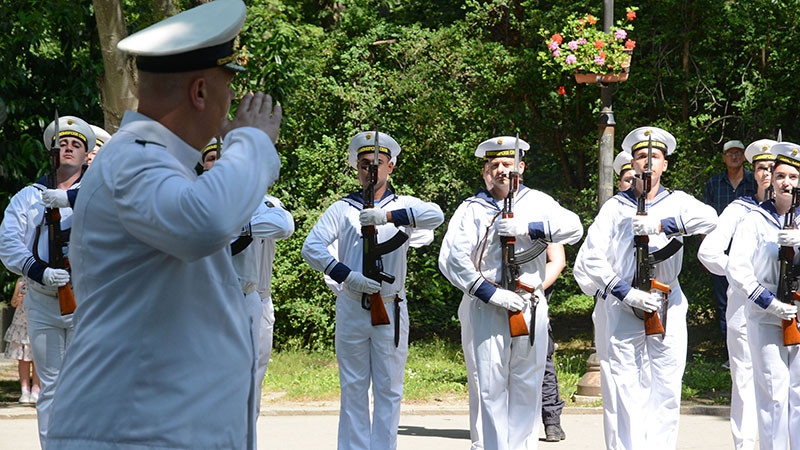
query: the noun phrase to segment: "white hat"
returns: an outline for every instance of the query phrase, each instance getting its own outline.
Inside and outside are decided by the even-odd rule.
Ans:
[[[745,156],[748,162],[752,163],[763,160],[773,161],[775,159],[775,155],[771,152],[771,148],[778,142],[770,139],[762,139],[753,142],[746,147],[745,152]]]
[[[632,169],[631,164],[632,157],[629,153],[621,152],[617,154],[613,163],[613,167],[616,174],[621,176],[624,171]]]
[[[487,159],[497,157],[514,157],[517,144],[517,138],[513,136],[502,136],[489,139],[479,144],[474,155],[478,157]],[[524,154],[530,147],[528,143],[519,138],[518,144],[521,158]]]
[[[90,124],[91,128],[95,134],[96,146],[102,147],[106,143],[111,139],[111,135],[107,131],[100,127]]]
[[[358,161],[360,156],[366,153],[374,153],[375,145],[375,131],[365,131],[357,134],[351,139],[349,146],[349,162],[352,167],[357,168]],[[389,135],[380,131],[378,136],[379,152],[386,155],[390,158],[390,162],[395,163],[397,156],[401,151],[399,144]]]
[[[653,148],[662,150],[666,156],[671,154],[676,148],[676,141],[673,135],[663,129],[655,127],[639,127],[629,133],[624,139],[622,143],[622,150],[631,155],[637,150],[646,148],[650,140]]]
[[[140,70],[157,73],[177,73],[219,67],[241,72],[244,68],[235,63],[238,56],[238,41],[237,36],[242,28],[246,15],[246,7],[242,0],[217,0],[188,10],[154,24],[124,39],[116,45],[119,50],[137,57],[137,66]]]
[[[729,149],[734,148],[738,148],[745,149],[744,145],[741,141],[737,140],[730,140],[723,145],[723,153],[727,152]]]
[[[58,130],[59,133],[58,138],[67,137],[73,137],[81,140],[86,148],[87,153],[92,151],[96,142],[95,134],[90,125],[80,118],[73,116],[63,116],[59,117]],[[43,134],[43,142],[48,150],[53,143],[55,138],[55,121],[52,121],[46,128]],[[91,147],[87,143],[92,143]]]
[[[206,145],[201,153],[201,160],[204,158],[207,153],[211,151],[218,150],[221,152],[222,148],[222,140],[218,141],[216,137],[215,137]]]
[[[785,141],[774,144],[771,148],[771,151],[775,156],[776,163],[786,163],[800,170],[800,145]]]

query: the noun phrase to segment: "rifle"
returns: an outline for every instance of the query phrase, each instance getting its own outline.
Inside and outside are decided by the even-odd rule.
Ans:
[[[651,292],[656,289],[662,293],[662,306],[671,292],[671,287],[653,278],[654,265],[668,258],[682,246],[681,242],[673,239],[666,247],[651,255],[649,249],[649,235],[635,235],[634,239],[636,262],[633,287],[646,292]],[[652,186],[652,137],[648,137],[648,161],[646,170],[639,176],[643,183],[643,189],[637,200],[637,216],[647,216],[647,196]],[[643,317],[646,335],[660,334],[664,336],[665,330],[657,311],[652,312],[643,312]],[[663,310],[665,315],[664,319],[666,323],[666,306]],[[634,312],[639,316],[639,311]]]
[[[534,288],[524,284],[519,279],[522,265],[538,257],[547,247],[547,243],[542,239],[534,240],[531,247],[519,253],[515,253],[516,240],[514,236],[500,236],[502,253],[501,272],[501,287],[514,292],[522,290],[533,294]],[[532,346],[535,334],[536,300],[532,298],[530,332],[524,321],[523,311],[508,311],[510,331],[512,337],[528,335]],[[505,198],[502,213],[502,218],[514,218],[513,205],[514,197],[519,187],[519,139],[517,134],[515,143],[514,166],[512,171],[508,174],[509,180],[509,190]]]
[[[777,300],[791,304],[793,300],[800,300],[800,293],[797,292],[798,278],[797,270],[793,263],[794,255],[794,251],[793,247],[787,246],[781,246],[779,253],[779,278],[778,291],[776,296]],[[800,331],[797,325],[797,318],[796,316],[790,320],[782,320],[784,346],[800,344]],[[792,194],[792,203],[785,215],[783,229],[794,229],[794,214],[797,207],[800,206],[800,188],[794,187]]]
[[[373,225],[360,227],[363,241],[362,264],[363,274],[368,278],[380,282],[394,283],[396,277],[383,271],[382,255],[392,252],[404,244],[408,237],[406,233],[399,231],[386,242],[379,244],[377,240],[377,228]],[[375,185],[378,181],[379,153],[380,151],[378,130],[376,126],[374,158],[369,167],[369,176],[367,184],[363,188],[362,195],[364,203],[363,209],[374,208]],[[370,309],[371,317],[372,326],[390,324],[390,322],[380,291],[373,294],[362,293],[362,309]]]
[[[45,264],[51,268],[69,270],[69,260],[65,255],[64,248],[69,240],[69,230],[61,230],[61,217],[59,208],[45,208],[45,222],[48,232],[48,240],[49,262]],[[54,140],[50,146],[51,170],[47,177],[47,184],[53,189],[58,189],[57,171],[60,166],[59,119],[57,110],[55,116],[55,129]],[[76,307],[74,296],[71,286],[68,282],[66,285],[58,287],[58,296],[61,315],[67,315],[73,313]]]

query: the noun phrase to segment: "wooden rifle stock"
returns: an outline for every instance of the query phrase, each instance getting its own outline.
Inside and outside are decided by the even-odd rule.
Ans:
[[[800,329],[798,329],[797,315],[790,320],[782,320],[784,346],[800,344]],[[793,300],[800,300],[800,293],[794,291],[793,296]]]
[[[650,313],[645,311],[644,315],[645,335],[661,334],[663,335],[665,331],[657,311]],[[650,292],[657,290],[661,292],[665,296],[669,295],[671,289],[669,285],[660,282],[652,278],[651,280]]]
[[[794,279],[796,272],[793,262],[795,254],[793,247],[784,246],[780,248],[779,255],[780,266],[778,292],[775,300],[784,302],[790,304],[795,300],[800,300],[800,294],[795,290]],[[782,320],[782,326],[784,346],[795,345],[800,344],[800,330],[798,330],[797,315],[790,320]],[[794,229],[794,212],[800,203],[800,188],[794,187],[792,193],[792,203],[784,218],[784,224],[783,229]]]
[[[76,308],[76,305],[73,292],[69,284],[67,284],[58,288],[58,296],[61,315],[67,315],[73,313]]]

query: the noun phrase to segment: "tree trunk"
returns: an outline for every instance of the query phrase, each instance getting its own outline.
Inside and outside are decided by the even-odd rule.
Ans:
[[[101,103],[104,114],[104,128],[111,134],[118,129],[125,109],[135,110],[138,105],[136,82],[136,72],[134,59],[117,50],[116,44],[128,35],[122,8],[121,0],[93,0],[95,14],[104,66],[104,72],[99,84],[101,95]]]
[[[153,4],[154,20],[155,22],[160,21],[168,17],[175,15],[180,12],[174,0],[153,0],[152,3]]]

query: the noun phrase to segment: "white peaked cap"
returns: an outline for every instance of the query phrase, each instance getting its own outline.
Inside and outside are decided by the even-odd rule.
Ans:
[[[352,167],[357,168],[358,161],[359,157],[365,153],[374,153],[375,145],[375,131],[365,131],[357,133],[351,140],[349,146],[349,162]],[[399,144],[389,135],[380,131],[378,136],[379,152],[388,156],[391,163],[396,163],[396,159],[401,151]]]
[[[63,137],[73,137],[83,141],[87,152],[91,152],[95,145],[96,141],[96,136],[90,125],[84,120],[74,116],[63,116],[59,118],[58,128],[59,130],[59,139]],[[46,128],[43,134],[43,140],[45,147],[49,150],[55,138],[55,121],[52,121]]]
[[[517,138],[513,136],[501,136],[489,139],[479,144],[474,154],[477,157],[487,159],[497,157],[515,157],[514,151],[516,147]],[[519,138],[518,144],[521,158],[530,147],[528,143]]]
[[[793,143],[784,141],[779,143],[774,144],[771,148],[771,152],[775,155],[776,164],[780,162],[789,164],[800,170],[800,145]]]
[[[137,65],[140,70],[159,73],[174,73],[205,69],[220,66],[236,71],[244,71],[242,67],[235,64],[238,53],[237,36],[241,30],[246,16],[246,7],[242,0],[216,0],[188,10],[163,20],[127,37],[117,44],[117,48],[126,53],[137,56]]]
[[[646,149],[650,140],[654,149],[662,150],[666,156],[672,154],[676,148],[676,140],[672,134],[660,128],[649,126],[637,128],[629,133],[624,139],[622,143],[622,150],[631,155],[637,150],[642,149]]]
[[[90,124],[91,128],[95,134],[96,141],[96,145],[101,146],[101,147],[111,139],[111,135],[107,131],[100,127],[95,125]],[[93,151],[90,148],[89,151]]]
[[[751,163],[762,160],[766,160],[771,161],[775,159],[775,155],[771,152],[771,148],[778,142],[770,139],[762,139],[750,143],[745,150],[745,158]]]
[[[632,168],[631,165],[632,157],[629,153],[625,152],[621,152],[617,154],[613,163],[613,169],[617,175],[621,175],[623,170],[629,170]]]

